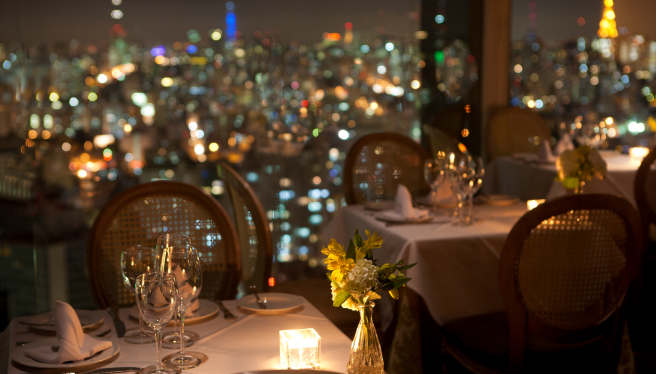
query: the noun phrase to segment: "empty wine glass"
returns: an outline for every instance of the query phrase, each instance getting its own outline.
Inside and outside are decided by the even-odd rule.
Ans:
[[[472,161],[472,166],[474,169],[474,173],[473,177],[470,181],[471,186],[471,190],[468,197],[468,209],[467,216],[466,220],[472,223],[481,223],[482,220],[473,216],[473,197],[480,189],[482,185],[485,172],[483,161],[482,157],[477,157]]]
[[[438,189],[446,179],[446,176],[441,164],[441,162],[437,159],[427,159],[424,163],[424,178],[430,187],[431,191],[429,196],[430,200],[431,209],[434,213],[437,209]]]
[[[184,323],[185,313],[187,309],[193,302],[197,300],[201,290],[202,284],[202,272],[201,263],[197,251],[191,247],[180,247],[170,246],[164,250],[160,259],[161,263],[158,267],[162,270],[164,274],[171,274],[175,276],[178,287],[178,311],[180,318],[180,336],[185,336],[184,329]],[[183,369],[188,369],[200,365],[203,355],[193,352],[185,352],[185,344],[180,341],[180,352],[169,356],[164,360],[168,365],[177,367]]]
[[[142,274],[155,271],[155,251],[153,248],[138,246],[134,246],[122,251],[121,256],[121,270],[124,283],[131,294],[135,294],[135,282],[137,277]],[[127,331],[124,337],[127,342],[137,344],[153,343],[155,340],[154,332],[144,329],[144,321],[139,317],[139,328]]]
[[[157,256],[161,256],[164,250],[169,247],[190,247],[191,245],[189,237],[181,233],[171,232],[159,234],[156,247],[157,251]],[[163,339],[164,348],[177,348],[180,342],[179,328],[176,328],[179,317],[177,311],[173,319],[173,330],[165,332]],[[187,347],[193,345],[195,340],[199,339],[199,335],[189,331],[185,335],[184,340]]]
[[[181,372],[175,368],[171,368],[163,365],[162,360],[162,328],[168,323],[175,313],[178,290],[178,286],[174,276],[171,274],[163,274],[156,272],[152,272],[139,275],[136,280],[135,287],[135,293],[137,304],[141,318],[155,331],[155,337],[157,353],[157,362],[156,366],[143,369],[143,374],[178,374]]]

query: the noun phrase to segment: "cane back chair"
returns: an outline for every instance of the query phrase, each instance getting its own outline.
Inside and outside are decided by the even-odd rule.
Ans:
[[[499,109],[492,117],[486,131],[487,156],[490,160],[496,157],[518,153],[538,153],[540,145],[544,139],[550,140],[551,136],[548,126],[540,116],[529,109],[522,109],[515,107]]]
[[[347,154],[344,166],[343,181],[346,204],[360,204],[371,201],[390,201],[395,199],[398,185],[402,184],[406,186],[414,198],[427,194],[430,188],[423,178],[423,162],[431,157],[422,146],[401,134],[380,132],[369,134],[362,137],[351,147]]]
[[[241,254],[241,277],[238,289],[238,293],[242,295],[248,292],[249,286],[256,285],[259,290],[266,290],[268,286],[268,280],[272,273],[273,255],[273,248],[271,232],[265,211],[259,199],[248,183],[233,169],[224,162],[219,162],[218,167],[218,175],[224,182],[233,207],[236,228],[239,235]]]
[[[200,253],[203,270],[203,283],[200,297],[209,300],[234,298],[240,274],[240,251],[236,231],[224,209],[210,196],[197,187],[187,184],[170,181],[157,181],[135,186],[125,191],[113,199],[101,210],[92,227],[86,258],[87,272],[96,304],[101,308],[106,308],[111,305],[125,307],[135,303],[134,298],[124,285],[121,274],[120,257],[122,250],[137,245],[155,248],[159,234],[166,232],[173,232],[185,234],[190,238],[191,244]]]
[[[573,372],[616,373],[621,351],[621,340],[624,327],[624,310],[623,303],[629,287],[637,275],[642,237],[638,214],[628,201],[615,196],[599,194],[589,194],[564,197],[547,202],[528,212],[515,224],[504,244],[499,265],[500,289],[507,311],[464,318],[444,324],[444,350],[452,355],[466,367],[477,373],[534,373]]]
[[[650,152],[643,160],[636,174],[634,186],[634,192],[637,204],[642,220],[643,234],[648,241],[656,238],[650,238],[650,230],[652,230],[652,225],[656,225],[656,147],[650,151]],[[656,247],[650,250],[655,251]]]

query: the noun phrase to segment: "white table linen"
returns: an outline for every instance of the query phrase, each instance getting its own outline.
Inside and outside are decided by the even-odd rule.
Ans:
[[[487,165],[485,179],[482,190],[486,194],[502,194],[516,196],[524,200],[533,199],[551,199],[565,195],[566,191],[559,182],[555,181],[557,171],[554,163],[543,163],[529,162],[509,156],[503,156],[495,159]],[[635,205],[634,190],[634,181],[636,173],[641,161],[635,158],[609,151],[605,151],[601,154],[607,164],[607,175],[604,180],[594,179],[585,183],[584,193],[604,193],[618,195]]]
[[[453,226],[449,223],[392,225],[388,226],[375,218],[376,212],[365,210],[362,205],[347,206],[338,211],[323,233],[325,242],[334,237],[340,244],[347,245],[357,227],[362,234],[366,228],[371,232],[377,231],[383,240],[383,247],[372,251],[379,264],[396,262],[404,258],[406,264],[417,262],[416,266],[404,272],[412,279],[407,285],[424,299],[433,318],[440,324],[455,319],[504,309],[498,283],[498,262],[504,241],[513,225],[526,211],[526,202],[520,202],[507,206],[495,206],[487,205],[475,206],[474,215],[483,219],[483,223],[465,227]],[[376,301],[376,309],[380,311],[384,328],[388,327],[392,317],[391,305],[388,297]]]
[[[203,353],[208,356],[208,361],[197,368],[184,371],[192,373],[237,373],[253,370],[280,370],[279,330],[314,328],[321,337],[321,370],[345,372],[349,355],[351,340],[306,300],[302,307],[290,313],[278,315],[260,315],[241,312],[234,301],[224,301],[225,306],[240,318],[234,322],[225,320],[222,312],[210,321],[184,326],[186,330],[193,331],[200,335],[200,339],[186,350]],[[104,325],[96,331],[102,331],[111,326],[112,332],[104,337],[119,342],[120,350],[118,358],[103,367],[133,366],[142,367],[154,365],[156,361],[155,343],[142,345],[126,343],[124,339],[117,338],[110,315],[105,311],[96,311],[105,317]],[[27,326],[17,323],[23,317],[16,317],[10,324],[0,339],[2,364],[8,374],[18,374],[24,372],[11,364],[11,354],[16,347],[15,341],[31,341],[45,338],[29,331]],[[121,309],[120,315],[127,328],[137,327],[138,323],[129,318],[129,309]],[[163,349],[163,355],[173,354],[177,350]]]

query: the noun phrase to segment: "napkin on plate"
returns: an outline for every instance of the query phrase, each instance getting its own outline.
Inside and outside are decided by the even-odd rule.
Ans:
[[[194,315],[194,312],[197,312],[199,308],[199,298],[198,298],[186,309],[185,313],[185,317],[190,317]]]
[[[552,153],[551,147],[548,140],[544,139],[543,139],[541,144],[540,145],[538,153],[538,160],[542,161],[553,162],[555,161],[555,158]]]
[[[574,150],[574,145],[570,136],[568,133],[566,133],[562,135],[560,139],[557,143],[554,149],[553,153],[557,156],[558,156],[567,150]]]
[[[405,218],[412,219],[416,219],[421,218],[427,216],[428,212],[427,210],[413,208],[412,203],[412,197],[410,193],[407,188],[403,184],[398,184],[397,191],[395,203],[395,213],[400,216]]]
[[[50,345],[46,346],[25,349],[25,354],[29,357],[41,362],[57,364],[79,361],[87,358],[97,353],[112,347],[112,342],[103,340],[96,339],[84,333],[78,317],[73,308],[67,303],[60,301],[56,301],[55,310],[55,324],[57,337],[59,340],[59,347],[55,353]]]

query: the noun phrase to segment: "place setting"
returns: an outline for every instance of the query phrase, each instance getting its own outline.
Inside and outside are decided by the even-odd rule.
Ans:
[[[16,347],[11,354],[12,361],[18,368],[27,371],[33,371],[33,369],[73,370],[89,370],[107,363],[118,355],[120,350],[118,342],[104,338],[94,337],[84,332],[83,327],[78,316],[83,311],[76,311],[67,303],[56,300],[55,311],[34,318],[46,318],[53,321],[53,326],[56,336],[42,338]],[[141,368],[130,368],[135,371]]]
[[[250,289],[252,293],[237,300],[238,308],[246,312],[257,314],[281,314],[290,313],[301,307],[304,301],[302,297],[290,294],[269,292],[259,293],[254,285]]]

